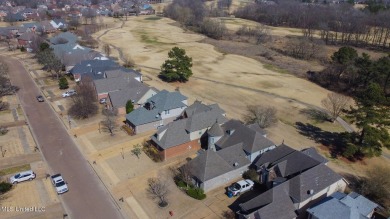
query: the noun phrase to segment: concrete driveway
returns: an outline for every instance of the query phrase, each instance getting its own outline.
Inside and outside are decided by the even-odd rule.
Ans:
[[[0,56],[1,60],[8,64],[12,84],[20,88],[17,94],[33,134],[47,163],[52,174],[61,173],[66,181],[68,182],[69,192],[62,194],[60,198],[69,217],[77,219],[82,218],[106,219],[123,218],[118,206],[114,202],[109,193],[80,152],[65,128],[47,102],[40,103],[36,100],[35,96],[41,93],[29,74],[18,60],[10,57]]]

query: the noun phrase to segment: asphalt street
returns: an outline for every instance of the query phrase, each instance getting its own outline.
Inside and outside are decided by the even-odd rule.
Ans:
[[[44,157],[52,174],[61,173],[68,184],[69,192],[59,196],[69,216],[64,218],[80,219],[110,219],[123,218],[122,214],[110,195],[89,164],[83,156],[68,133],[65,127],[47,101],[43,102],[38,102],[35,97],[41,93],[39,89],[29,74],[20,62],[16,59],[10,57],[0,56],[1,60],[8,64],[9,68],[11,83],[20,88],[17,94],[20,100],[21,105],[26,115],[28,123]]]

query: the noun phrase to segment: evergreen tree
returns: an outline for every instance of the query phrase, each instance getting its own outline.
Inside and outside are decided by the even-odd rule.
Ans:
[[[385,96],[382,88],[377,83],[371,83],[365,90],[359,93],[355,99],[356,103],[356,107],[350,109],[348,117],[352,118],[360,131],[352,135],[351,142],[347,146],[345,150],[346,156],[351,157],[361,155],[370,157],[375,156],[380,156],[382,151],[382,147],[390,148],[390,136],[387,130],[390,124],[390,118],[388,110],[389,103]]]
[[[132,100],[128,100],[126,104],[126,114],[127,114],[131,112],[134,110],[134,106],[132,102]]]
[[[168,54],[169,59],[164,62],[164,63],[161,67],[161,71],[159,76],[165,81],[169,82],[173,82],[177,81],[182,82],[186,82],[192,74],[192,69],[191,71],[192,63],[192,58],[188,57],[184,49],[181,49],[177,47],[174,47]]]
[[[59,80],[59,88],[61,89],[65,89],[69,88],[69,85],[67,79],[65,77],[61,77]]]

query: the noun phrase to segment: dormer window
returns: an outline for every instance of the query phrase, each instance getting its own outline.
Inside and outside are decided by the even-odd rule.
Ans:
[[[233,134],[235,130],[227,130],[226,132],[228,135],[232,135]]]

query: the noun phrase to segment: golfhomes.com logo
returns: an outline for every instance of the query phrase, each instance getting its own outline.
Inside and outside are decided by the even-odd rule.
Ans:
[[[0,206],[0,212],[43,212],[45,211],[45,207],[41,207],[33,206],[29,207],[15,206]]]

